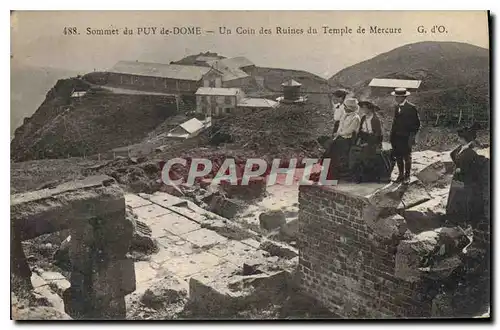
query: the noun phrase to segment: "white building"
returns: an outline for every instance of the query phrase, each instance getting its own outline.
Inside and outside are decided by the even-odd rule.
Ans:
[[[202,113],[209,117],[229,113],[235,110],[239,101],[244,97],[244,92],[237,88],[223,88],[201,87],[196,92],[197,113]]]
[[[193,118],[179,125],[167,133],[167,137],[173,138],[186,139],[191,138],[196,136],[200,133],[207,128],[211,126],[211,118],[209,117],[203,121]]]

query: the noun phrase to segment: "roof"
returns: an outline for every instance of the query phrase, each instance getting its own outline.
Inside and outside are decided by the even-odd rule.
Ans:
[[[114,67],[109,70],[109,72],[145,76],[168,78],[182,80],[199,81],[211,68],[200,66],[169,64],[151,63],[127,61],[119,61]]]
[[[201,55],[197,57],[196,56],[196,61],[206,62],[215,61],[216,61],[220,58],[217,56],[211,56],[205,55]]]
[[[76,91],[72,93],[71,97],[80,97],[84,96],[87,92],[85,91]]]
[[[227,58],[214,61],[207,63],[212,66],[216,62],[233,69],[236,69],[249,66],[253,66],[255,64],[249,60],[245,57],[240,56],[240,57]]]
[[[205,87],[201,87],[197,89],[196,95],[207,95],[228,96],[234,96],[241,92],[242,91],[238,88],[221,88]]]
[[[391,79],[387,79],[373,78],[369,84],[370,87],[381,87],[396,88],[398,87],[410,89],[418,89],[421,83],[421,80],[413,80]]]
[[[181,127],[190,134],[199,131],[199,130],[204,128],[204,123],[199,120],[195,118],[193,118],[179,125]]]
[[[274,107],[278,105],[278,102],[275,102],[275,101],[262,98],[245,98],[238,102],[237,106],[242,107],[250,107],[269,108]]]
[[[210,66],[214,69],[222,73],[222,81],[228,81],[242,78],[249,77],[249,75],[240,69],[238,68],[234,68],[230,67],[225,64],[221,61],[215,61],[211,62]]]
[[[298,82],[292,79],[290,79],[288,80],[283,83],[282,82],[282,86],[299,86],[303,85]]]

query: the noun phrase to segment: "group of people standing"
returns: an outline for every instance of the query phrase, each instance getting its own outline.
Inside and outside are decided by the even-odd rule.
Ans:
[[[330,158],[330,165],[329,178],[346,178],[359,183],[370,181],[380,182],[389,179],[395,161],[398,167],[399,175],[395,182],[408,182],[410,177],[412,147],[415,143],[416,135],[420,127],[420,120],[415,106],[407,101],[407,97],[411,94],[404,88],[396,88],[392,93],[396,101],[390,139],[392,150],[383,150],[382,146],[383,136],[382,125],[377,113],[380,109],[377,105],[367,100],[359,101],[355,98],[349,97],[349,92],[343,88],[332,92],[331,99],[333,110],[334,126],[332,139],[324,154],[323,159]]]
[[[343,179],[356,182],[376,182],[389,181],[395,163],[399,171],[396,182],[405,184],[409,183],[412,163],[411,152],[421,125],[417,108],[406,99],[411,93],[404,88],[396,88],[391,94],[394,98],[394,107],[393,118],[389,141],[392,148],[382,148],[383,134],[382,125],[377,113],[381,108],[369,101],[360,101],[349,96],[349,92],[343,89],[337,90],[331,94],[334,123],[333,134],[329,144],[322,159],[330,159],[330,167],[328,173],[328,179]],[[489,218],[489,160],[476,152],[481,145],[477,142],[477,133],[480,127],[476,123],[471,126],[459,129],[457,133],[461,143],[450,154],[455,166],[455,170],[448,200],[447,215],[453,219],[467,223],[477,223],[480,219]]]

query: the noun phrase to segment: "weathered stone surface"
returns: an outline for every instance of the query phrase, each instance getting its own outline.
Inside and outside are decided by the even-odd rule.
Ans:
[[[107,264],[102,268],[97,270],[94,274],[93,281],[93,289],[97,297],[101,299],[112,299],[122,297],[136,290],[136,281],[134,263],[131,259],[123,259],[121,260],[115,260]]]
[[[165,308],[165,306],[170,304],[175,303],[187,298],[189,287],[187,282],[178,279],[172,275],[166,275],[161,278],[155,279],[152,283],[148,283],[149,287],[142,294],[140,301],[147,307],[155,309]]]
[[[40,235],[67,229],[82,221],[98,216],[102,217],[106,215],[124,211],[125,203],[122,190],[117,186],[112,178],[105,176],[89,177],[84,180],[65,183],[53,189],[45,189],[11,196],[11,224],[18,229],[21,234],[21,240],[31,239]]]
[[[154,194],[150,196],[150,201],[163,207],[167,208],[171,206],[175,206],[186,202],[185,200],[176,196],[163,192],[155,192]]]
[[[36,274],[32,274],[31,280],[33,287],[33,295],[43,298],[46,302],[46,306],[54,308],[61,313],[64,313],[65,309],[63,299],[59,295],[55,293],[50,289],[49,285],[43,278]]]
[[[223,264],[210,274],[193,276],[190,280],[189,284],[190,290],[190,301],[196,310],[204,312],[210,315],[229,315],[239,310],[249,308],[253,305],[266,305],[280,298],[279,294],[287,290],[290,274],[284,271],[278,271],[270,274],[264,273],[246,276],[238,275],[241,272],[237,269]]]
[[[276,256],[281,258],[290,259],[294,258],[294,257],[298,256],[298,251],[290,246],[286,244],[274,241],[268,240],[266,240],[260,244],[260,249],[268,252],[272,256]]]
[[[184,217],[174,213],[170,213],[154,219],[154,223],[149,226],[155,227],[151,229],[157,233],[155,237],[160,237],[164,236],[169,233],[177,235],[182,235],[188,233],[192,231],[198,230],[202,227],[199,224]],[[157,230],[153,229],[157,227]]]
[[[171,213],[171,211],[165,208],[158,205],[152,204],[133,209],[134,214],[135,214],[143,221],[149,224],[148,218],[149,219],[151,219]]]
[[[435,230],[423,232],[408,240],[404,240],[400,242],[397,248],[395,271],[396,276],[411,282],[419,280],[423,276],[435,279],[443,279],[450,275],[452,271],[461,265],[462,261],[458,254],[462,253],[462,249],[468,245],[470,241],[464,233],[456,228],[439,228]]]
[[[453,162],[436,161],[418,172],[415,175],[420,181],[428,187],[445,186],[449,185],[451,181],[452,176],[454,167]]]
[[[398,215],[393,215],[388,217],[379,219],[371,226],[372,230],[377,234],[382,237],[387,239],[400,238],[404,235],[408,227],[405,220],[402,216]]]
[[[280,228],[280,234],[289,239],[293,239],[297,237],[299,230],[299,223],[298,219],[291,219],[293,220],[288,221],[282,226]]]
[[[204,271],[223,262],[221,258],[207,252],[203,252],[201,253],[188,255],[186,256],[181,256],[170,259],[162,265],[163,270],[170,272],[174,274],[181,279],[183,279],[187,277]]]
[[[141,197],[135,194],[125,194],[124,196],[126,205],[131,208],[135,208],[152,204],[152,202]]]
[[[240,205],[234,201],[223,196],[215,195],[211,200],[209,206],[209,210],[214,213],[221,216],[226,218],[231,219],[237,214],[240,208]]]
[[[421,181],[417,180],[412,180],[409,185],[403,185],[402,188],[404,189],[403,194],[401,198],[401,202],[398,206],[398,209],[406,209],[423,203],[431,199],[433,197],[429,193],[425,185]]]
[[[263,229],[268,230],[272,230],[278,228],[282,226],[286,223],[286,218],[284,212],[281,210],[271,210],[266,212],[262,212],[259,216],[260,227]]]
[[[64,291],[68,289],[71,285],[69,281],[62,274],[58,272],[51,272],[40,270],[36,271],[40,276],[50,287],[55,293],[62,297]]]
[[[198,247],[203,248],[209,247],[227,241],[227,238],[224,237],[211,230],[206,229],[202,227],[201,229],[184,234],[180,235],[182,237],[186,240],[190,242],[194,245]]]
[[[405,219],[410,230],[414,233],[418,233],[423,231],[441,227],[444,224],[446,211],[446,199],[442,197],[440,198],[435,198],[426,202],[407,209],[402,211],[402,215]]]

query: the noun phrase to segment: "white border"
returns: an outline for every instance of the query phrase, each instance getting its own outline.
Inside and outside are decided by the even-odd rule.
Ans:
[[[7,58],[7,49],[10,49],[10,18],[7,11],[11,9],[24,10],[126,10],[191,9],[203,10],[207,9],[260,10],[334,10],[463,10],[480,10],[491,9],[493,14],[499,14],[499,1],[485,1],[481,0],[444,2],[432,0],[404,1],[347,1],[331,3],[316,1],[286,1],[274,2],[262,0],[242,1],[203,1],[199,0],[181,1],[176,3],[161,1],[148,1],[132,2],[120,1],[115,3],[105,2],[101,0],[71,1],[22,1],[18,0],[7,6],[7,1],[2,2],[2,25],[1,44],[4,50],[4,59]],[[5,94],[1,99],[3,111],[1,113],[3,117],[0,123],[3,127],[2,131],[5,135],[1,142],[1,155],[3,155],[1,182],[3,187],[1,200],[3,215],[3,230],[0,231],[5,259],[1,290],[2,326],[11,328],[16,325],[10,320],[10,293],[7,285],[10,281],[10,276],[7,271],[9,267],[8,258],[10,232],[9,228],[8,213],[10,206],[8,202],[10,194],[10,162],[8,156],[10,152],[9,140],[10,136],[9,122],[10,104],[9,100],[10,90],[10,64],[5,60],[2,64],[2,90]],[[415,326],[424,326],[428,328],[438,328],[447,327],[462,328],[466,325],[456,324],[447,325],[441,324],[416,323]],[[408,323],[376,324],[363,324],[370,327],[377,326],[412,326]],[[270,324],[256,324],[248,323],[244,325],[255,325],[262,329],[271,328]],[[184,325],[190,327],[208,327],[210,323]],[[314,325],[331,325],[329,324],[301,324],[294,324],[304,328]],[[495,120],[495,126],[500,128],[500,116],[496,115]],[[230,324],[212,324],[218,327],[222,325],[234,327],[243,325]],[[177,327],[179,324],[157,324],[160,326]],[[499,96],[498,84],[495,83],[494,95]],[[499,225],[495,223],[495,237],[498,238],[498,231]],[[499,254],[495,253],[495,265],[498,265]],[[337,328],[343,328],[347,325],[331,324]],[[494,43],[498,47],[498,36],[495,34]],[[279,323],[272,326],[290,325],[292,323]],[[104,325],[91,324],[98,329]],[[349,324],[349,328],[363,326]],[[127,326],[139,327],[136,323]],[[494,215],[492,222],[499,218]],[[498,195],[494,203],[498,205]],[[498,154],[496,144],[494,152]],[[498,311],[495,305],[495,316]],[[113,324],[118,327],[124,324]],[[497,184],[498,177],[493,184]],[[493,300],[498,304],[498,299]],[[497,58],[495,53],[495,63]]]

